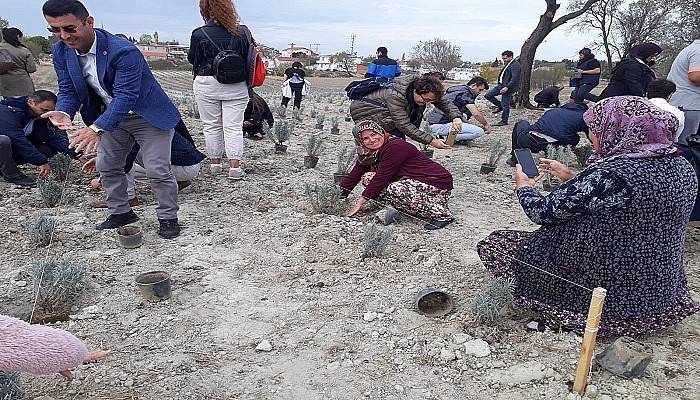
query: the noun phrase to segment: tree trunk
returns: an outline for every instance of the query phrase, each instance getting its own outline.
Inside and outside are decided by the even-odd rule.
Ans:
[[[554,17],[560,5],[556,0],[545,0],[547,7],[545,13],[541,15],[537,26],[522,46],[520,54],[520,61],[522,69],[520,97],[518,103],[529,109],[535,108],[530,101],[530,96],[532,68],[538,46],[541,44],[551,31],[562,25],[572,19],[576,18],[584,13],[595,3],[600,0],[589,0],[578,10],[565,15],[554,21]]]

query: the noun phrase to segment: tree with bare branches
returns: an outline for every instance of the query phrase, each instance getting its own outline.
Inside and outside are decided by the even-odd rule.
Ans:
[[[536,52],[538,47],[553,30],[582,15],[593,5],[601,0],[587,0],[578,10],[572,11],[554,20],[555,14],[561,5],[557,3],[557,0],[545,0],[546,4],[546,8],[545,13],[541,15],[538,24],[529,37],[522,46],[520,54],[520,61],[522,68],[522,81],[521,94],[519,102],[527,108],[534,108],[530,101],[529,95],[530,91],[532,68]]]
[[[616,15],[623,4],[625,0],[600,0],[589,8],[570,29],[582,32],[597,31],[601,42],[594,42],[589,46],[595,49],[603,48],[607,59],[607,69],[612,72],[613,64],[613,52],[616,48],[615,43],[615,31]],[[574,0],[569,7],[570,10],[576,10],[582,7],[586,0]]]
[[[616,27],[618,39],[617,54],[619,58],[626,56],[631,48],[635,45],[645,42],[654,42],[658,44],[663,43],[666,36],[671,29],[673,21],[673,13],[675,5],[673,1],[643,0],[637,0],[617,12],[615,17],[617,20]]]
[[[458,67],[462,64],[461,57],[461,51],[460,47],[446,40],[438,38],[435,38],[430,40],[418,43],[413,49],[412,56],[416,59],[421,59],[424,65],[434,71],[442,72],[444,75],[452,68]]]

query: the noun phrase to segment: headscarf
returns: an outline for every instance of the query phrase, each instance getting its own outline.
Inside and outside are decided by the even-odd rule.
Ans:
[[[652,55],[661,53],[663,50],[660,46],[654,43],[650,42],[646,42],[634,46],[630,49],[629,54],[634,57],[638,58],[651,67],[655,63],[652,61],[647,61],[647,58]]]
[[[584,113],[583,118],[589,129],[589,134],[596,136],[599,142],[598,151],[591,157],[590,161],[597,161],[621,158],[644,158],[664,156],[675,154],[677,150],[673,145],[674,136],[679,124],[678,119],[671,113],[663,110],[644,98],[633,96],[616,96],[601,101]]]
[[[23,36],[22,32],[17,28],[3,28],[1,32],[4,41],[16,48],[23,47],[27,47],[20,42],[19,38]]]
[[[368,149],[362,144],[361,132],[369,130],[384,136],[384,145],[391,139],[391,135],[382,128],[377,122],[369,120],[365,120],[357,123],[352,132],[355,140],[358,158],[358,162],[362,165],[369,166],[376,164],[379,159],[379,151],[382,149],[372,150]]]

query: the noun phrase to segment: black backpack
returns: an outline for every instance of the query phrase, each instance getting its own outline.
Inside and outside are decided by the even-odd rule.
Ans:
[[[203,26],[201,30],[207,38],[216,48],[219,52],[215,57],[212,63],[211,68],[214,77],[219,83],[226,84],[238,83],[247,81],[247,60],[235,50],[229,49],[221,49],[212,39],[207,33]],[[229,48],[233,47],[235,37],[233,35],[229,44]]]
[[[346,92],[349,99],[354,100],[361,100],[368,95],[377,90],[389,85],[389,83],[382,83],[378,82],[371,78],[367,79],[361,80],[351,82],[345,89]]]

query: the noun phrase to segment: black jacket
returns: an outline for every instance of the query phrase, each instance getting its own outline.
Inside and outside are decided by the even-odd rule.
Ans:
[[[243,130],[247,133],[256,133],[263,132],[263,124],[266,120],[271,129],[275,121],[273,115],[268,105],[264,100],[262,101],[263,109],[261,110],[255,106],[255,102],[251,100],[248,104],[244,114],[244,120],[253,123],[249,128],[244,126]]]
[[[560,91],[557,87],[553,86],[548,86],[534,96],[535,103],[546,105],[544,106],[549,106],[553,104],[560,105],[559,95]]]
[[[633,96],[645,97],[649,83],[655,79],[655,74],[649,66],[632,57],[628,56],[619,61],[613,70],[610,82],[600,95],[600,99],[616,96],[632,95]]]
[[[242,24],[237,35],[233,35],[227,31],[224,27],[216,23],[210,22],[202,27],[197,28],[192,32],[188,56],[188,60],[193,66],[193,72],[194,76],[213,76],[215,72],[210,69],[214,59],[220,51],[217,46],[222,50],[235,50],[243,59],[247,60],[248,54],[249,43]],[[207,33],[216,44],[216,46],[207,38],[202,31],[205,28]]]
[[[520,63],[518,59],[514,59],[508,66],[504,67],[505,71],[502,78],[498,83],[502,86],[508,87],[510,93],[513,93],[519,91],[521,83],[521,67]]]

